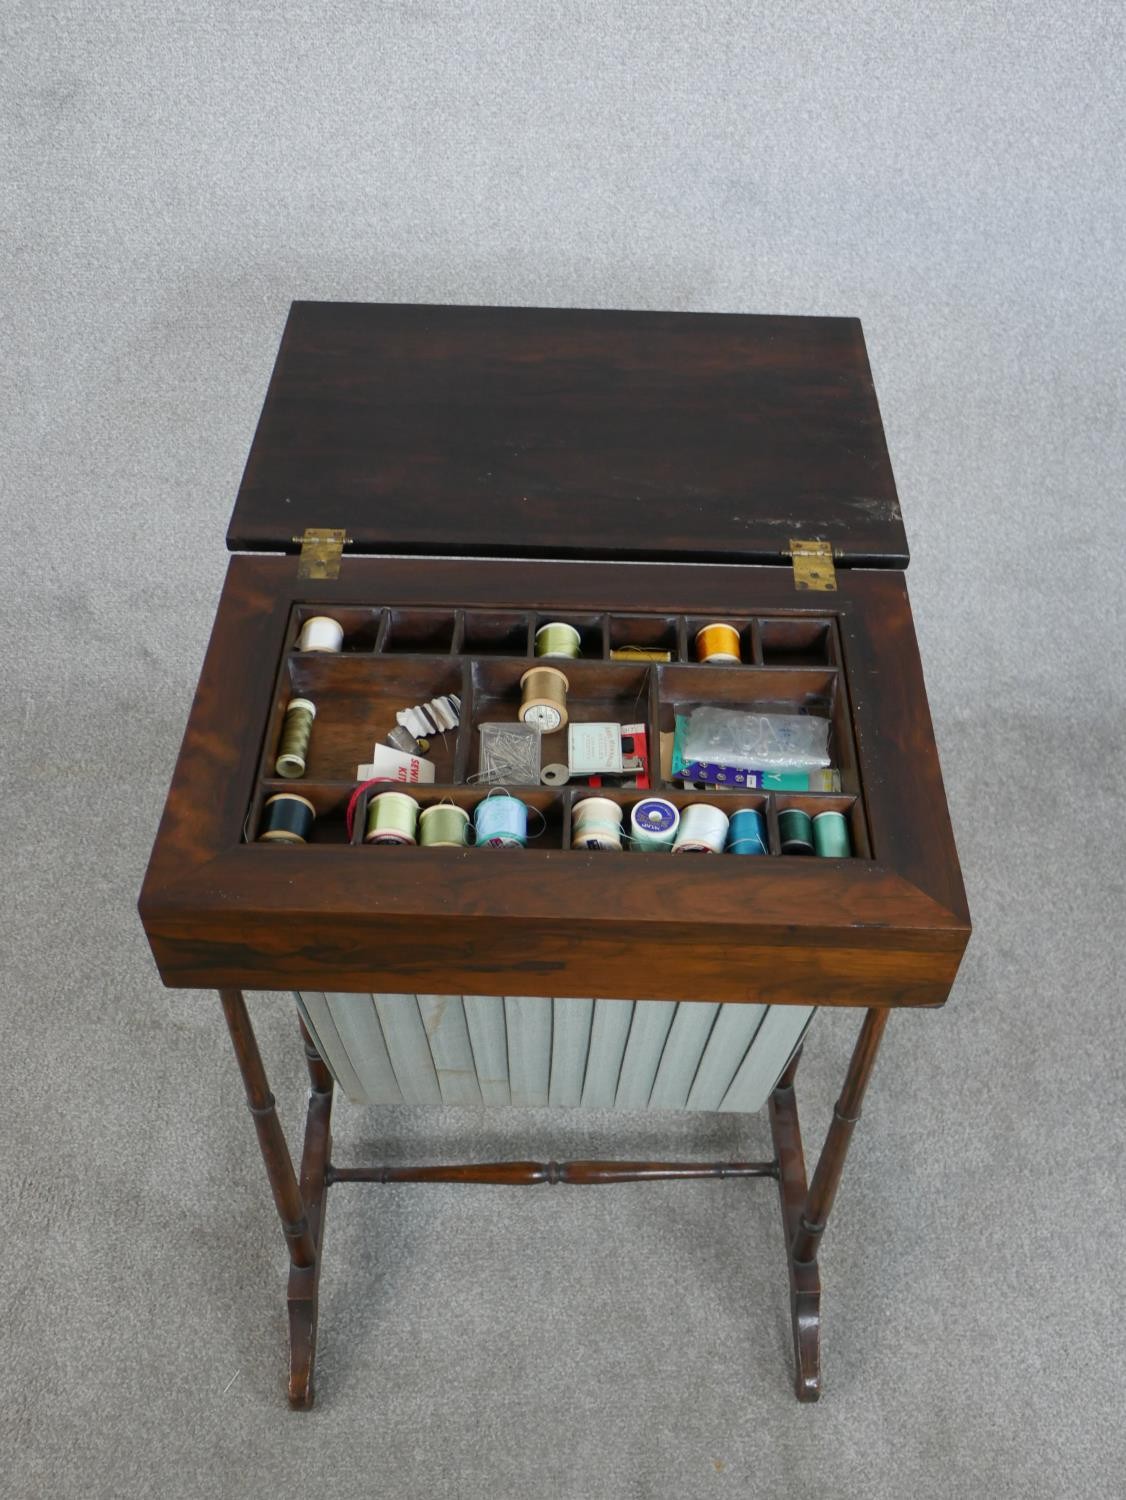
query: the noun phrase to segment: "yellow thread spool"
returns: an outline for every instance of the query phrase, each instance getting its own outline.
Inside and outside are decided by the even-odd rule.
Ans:
[[[739,632],[731,625],[723,622],[713,622],[702,627],[696,634],[695,641],[697,659],[704,663],[724,663],[739,664],[741,660]]]
[[[306,768],[306,759],[313,721],[317,712],[314,702],[304,698],[295,698],[287,705],[275,767],[277,776],[289,779],[297,779],[304,775]]]
[[[538,657],[551,657],[578,658],[581,650],[581,637],[579,631],[567,622],[548,622],[536,631],[534,641],[534,654]]]
[[[518,715],[520,721],[530,724],[544,734],[561,729],[569,723],[565,698],[570,684],[563,672],[556,668],[543,666],[530,668],[520,679],[522,699]]]
[[[614,661],[626,661],[668,663],[672,661],[672,652],[668,649],[634,646],[625,646],[609,650],[610,659]]]
[[[422,847],[462,847],[468,842],[469,813],[454,804],[441,803],[427,807],[419,813],[418,826],[419,841]]]

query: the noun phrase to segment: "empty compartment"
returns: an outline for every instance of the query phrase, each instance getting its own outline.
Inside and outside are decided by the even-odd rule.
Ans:
[[[462,694],[463,677],[461,661],[448,657],[398,659],[379,654],[365,658],[299,654],[291,656],[288,663],[289,686],[269,728],[265,775],[271,775],[286,701],[293,697],[309,698],[318,709],[309,740],[305,777],[290,784],[298,791],[302,781],[356,781],[357,767],[371,763],[375,743],[386,743],[386,736],[396,725],[396,711],[424,704],[437,696]],[[455,777],[458,737],[457,729],[431,736],[423,758],[434,766],[436,782],[451,782]]]
[[[302,651],[302,634],[306,623],[312,619],[325,619],[335,621],[344,633],[339,649],[340,653],[371,653],[375,648],[380,629],[383,610],[356,606],[345,607],[302,605],[295,608],[291,625],[291,650]]]
[[[464,615],[464,628],[461,649],[465,655],[489,655],[526,656],[531,654],[531,619],[527,614],[501,611],[493,612],[467,610]]]
[[[836,659],[833,623],[827,619],[792,617],[763,619],[758,622],[763,665],[770,666],[835,665]]]
[[[644,615],[610,615],[609,620],[609,651],[628,649],[668,651],[670,662],[680,660],[678,621],[676,616]]]
[[[605,616],[601,614],[578,614],[559,611],[555,612],[542,612],[534,618],[534,631],[538,634],[546,625],[558,623],[572,627],[579,635],[579,657],[596,660],[601,659],[604,654],[605,632]]]
[[[449,652],[453,649],[455,620],[454,611],[445,611],[410,609],[392,609],[387,612],[386,627],[380,643],[381,651],[387,653],[408,653],[431,654]]]
[[[725,654],[738,655],[738,661],[716,661],[703,664],[716,667],[755,664],[755,647],[752,621],[742,617],[718,614],[710,616],[693,616],[685,618],[687,662],[703,663],[703,650],[715,655]],[[728,638],[723,630],[713,630],[706,636],[700,634],[716,626],[727,627],[734,632],[734,637]]]
[[[613,723],[623,726],[642,725],[649,734],[649,671],[644,665],[556,660],[507,664],[484,660],[472,662],[473,731],[468,750],[469,777],[479,774],[480,743],[477,731],[483,722],[518,722],[522,696],[520,677],[539,664],[562,672],[568,683],[566,698],[567,725],[541,735],[541,768],[551,765],[569,766],[569,724]]]

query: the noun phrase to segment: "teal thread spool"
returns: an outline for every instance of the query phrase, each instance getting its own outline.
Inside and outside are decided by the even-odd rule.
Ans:
[[[491,848],[524,847],[527,842],[527,806],[517,799],[507,795],[490,795],[477,804],[474,820],[477,845]]]
[[[454,804],[441,803],[424,808],[419,815],[418,832],[420,845],[425,848],[444,847],[460,847],[466,845],[468,841],[469,813]]]
[[[812,824],[813,843],[816,856],[841,858],[850,857],[852,852],[847,819],[843,813],[836,811],[825,811],[813,817]]]
[[[728,852],[740,855],[766,855],[768,851],[766,824],[762,814],[755,809],[748,808],[735,811],[731,816],[727,846]]]
[[[364,842],[379,845],[415,845],[419,810],[417,802],[407,794],[389,790],[372,797],[368,804]]]
[[[779,813],[778,820],[782,853],[788,855],[812,855],[814,851],[812,819],[806,812],[797,808],[786,808]]]

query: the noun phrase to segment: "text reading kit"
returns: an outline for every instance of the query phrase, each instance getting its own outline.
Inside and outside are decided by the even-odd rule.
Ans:
[[[293,305],[227,536],[234,554],[141,899],[141,914],[164,983],[219,990],[290,1255],[291,1402],[311,1404],[321,1242],[329,1186],[352,1182],[594,1182],[728,1176],[772,1179],[780,1194],[800,1398],[820,1393],[818,1248],[889,1010],[944,1003],[970,931],[904,579],[907,546],[860,326],[848,319],[299,303]],[[340,1165],[331,1158],[330,1118],[336,1087],[355,1102],[747,1110],[769,1107],[774,1153],[769,1161],[614,1161]],[[805,1030],[819,1005],[857,1006],[865,1015],[824,1149],[808,1181],[792,1086]],[[243,991],[295,991],[311,1084],[302,1161],[295,1170],[277,1120]]]

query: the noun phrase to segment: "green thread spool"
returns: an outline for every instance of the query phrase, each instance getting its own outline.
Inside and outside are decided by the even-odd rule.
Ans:
[[[468,839],[469,813],[454,804],[441,803],[424,808],[419,815],[418,824],[419,843],[425,848],[466,846]]]
[[[814,849],[817,856],[843,858],[851,856],[852,852],[847,820],[843,813],[836,811],[825,811],[814,816],[812,823]]]
[[[579,631],[573,626],[564,622],[549,622],[538,629],[535,634],[534,645],[534,653],[536,657],[564,657],[574,659],[580,655],[581,647],[581,637]]]
[[[380,845],[412,845],[416,843],[416,832],[419,816],[419,808],[416,800],[403,792],[387,791],[372,797],[368,804],[365,828],[364,842]]]
[[[805,811],[797,808],[787,808],[778,813],[778,823],[781,846],[781,850],[784,855],[813,855],[813,831],[811,819]]]
[[[289,779],[297,779],[304,775],[306,768],[306,759],[313,721],[317,712],[314,702],[305,698],[295,698],[287,705],[275,768],[277,776]]]

